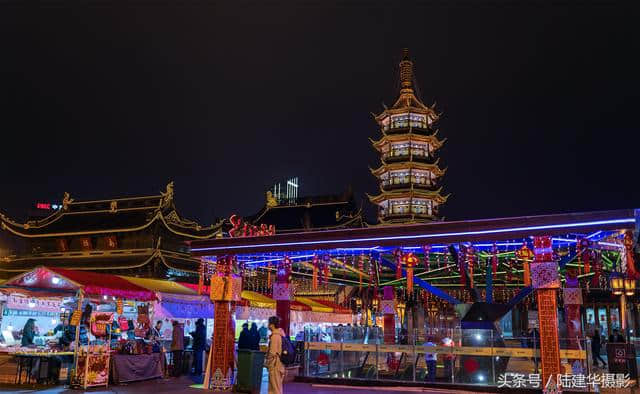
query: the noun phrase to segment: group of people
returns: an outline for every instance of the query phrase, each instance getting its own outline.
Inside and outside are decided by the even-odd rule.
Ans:
[[[598,329],[595,329],[591,340],[591,345],[593,362],[596,367],[598,366],[598,361],[602,362],[602,367],[606,367],[607,363],[601,358],[602,340],[600,332]],[[618,329],[614,329],[608,339],[608,343],[625,343],[626,341],[623,335],[621,335]]]
[[[195,322],[195,330],[189,333],[192,338],[193,363],[190,369],[195,376],[200,376],[203,371],[203,358],[207,346],[206,327],[203,319],[201,318]],[[185,348],[184,343],[184,328],[183,324],[177,321],[172,321],[172,338],[170,348],[172,356],[172,376],[177,377],[181,375],[183,370],[183,357]],[[160,342],[162,337],[161,332],[163,321],[158,319],[155,326],[150,331],[150,337],[157,342]]]
[[[238,343],[238,350],[259,350],[259,345],[261,340],[261,336],[256,323],[255,322],[251,324],[250,330],[247,322],[242,325],[243,328],[239,336]]]

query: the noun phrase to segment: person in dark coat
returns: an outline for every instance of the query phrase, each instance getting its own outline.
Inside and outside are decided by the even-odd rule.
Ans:
[[[599,359],[601,363],[602,362],[604,368],[607,365],[605,361],[601,358],[600,354],[601,348],[601,338],[600,334],[598,330],[594,330],[594,335],[593,333],[591,345],[592,351],[593,362],[595,366],[598,366],[598,361]]]
[[[258,325],[254,322],[251,326],[250,332],[251,346],[251,350],[256,350],[256,351],[260,349],[259,345],[260,341],[260,335],[257,326]]]
[[[244,323],[242,327],[244,327],[243,328],[239,336],[238,343],[238,349],[251,350],[252,343],[251,336],[250,332],[248,328],[248,323]]]
[[[193,338],[193,346],[192,346],[194,354],[194,374],[197,376],[201,375],[203,370],[203,352],[205,351],[207,342],[206,337],[206,327],[202,318],[199,318],[195,324],[196,327],[195,331],[190,333]]]

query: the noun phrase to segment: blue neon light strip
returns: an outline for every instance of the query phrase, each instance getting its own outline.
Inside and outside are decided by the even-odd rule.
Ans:
[[[504,229],[473,231],[467,231],[446,233],[398,236],[361,238],[333,240],[311,241],[275,243],[252,245],[243,245],[215,247],[195,248],[191,251],[210,251],[240,249],[249,249],[265,247],[285,246],[308,245],[328,244],[348,242],[369,242],[393,240],[420,239],[437,238],[451,236],[480,235],[484,235],[515,232],[522,231],[547,230],[559,228],[574,228],[597,225],[635,223],[635,218],[627,218],[623,219],[616,219],[597,221],[546,225],[508,228]]]
[[[517,304],[534,291],[533,287],[529,286],[520,290],[520,291],[507,305],[509,310],[511,309]]]

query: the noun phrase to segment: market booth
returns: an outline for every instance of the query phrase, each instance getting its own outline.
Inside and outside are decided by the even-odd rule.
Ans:
[[[199,296],[186,287],[169,281],[153,280],[44,267],[39,267],[7,281],[1,289],[6,299],[0,329],[3,334],[2,348],[6,358],[13,360],[13,383],[36,380],[43,382],[65,380],[74,370],[72,383],[84,387],[107,385],[110,377],[114,383],[128,382],[163,377],[165,368],[165,359],[162,344],[148,339],[152,318],[175,319],[212,317],[212,306],[206,297]],[[25,330],[20,328],[31,315],[34,320],[35,332],[33,340],[23,341]],[[59,368],[43,367],[43,361],[55,358]],[[9,368],[5,368],[1,373],[6,377]],[[166,324],[170,337],[171,324]],[[63,362],[56,360],[65,355]],[[189,332],[185,326],[185,336]]]

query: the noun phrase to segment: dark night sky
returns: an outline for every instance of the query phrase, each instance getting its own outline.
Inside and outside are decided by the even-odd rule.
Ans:
[[[60,201],[65,190],[78,200],[156,193],[174,179],[177,205],[183,214],[206,224],[231,213],[252,214],[263,205],[265,188],[288,176],[300,176],[303,194],[337,193],[351,184],[358,194],[377,192],[376,182],[367,169],[380,163],[367,138],[380,137],[370,114],[395,101],[396,70],[402,47],[410,47],[423,98],[443,112],[439,135],[449,139],[441,152],[441,163],[449,168],[443,184],[452,195],[443,212],[449,220],[573,211],[640,207],[638,168],[640,81],[638,10],[628,2],[575,2],[583,5],[542,6],[546,2],[480,1],[438,1],[412,7],[393,2],[330,6],[330,0],[289,3],[278,1],[239,1],[227,2],[158,2],[42,2],[41,8],[21,6],[22,2],[0,2],[0,112],[2,183],[0,210],[19,217],[36,201]]]

